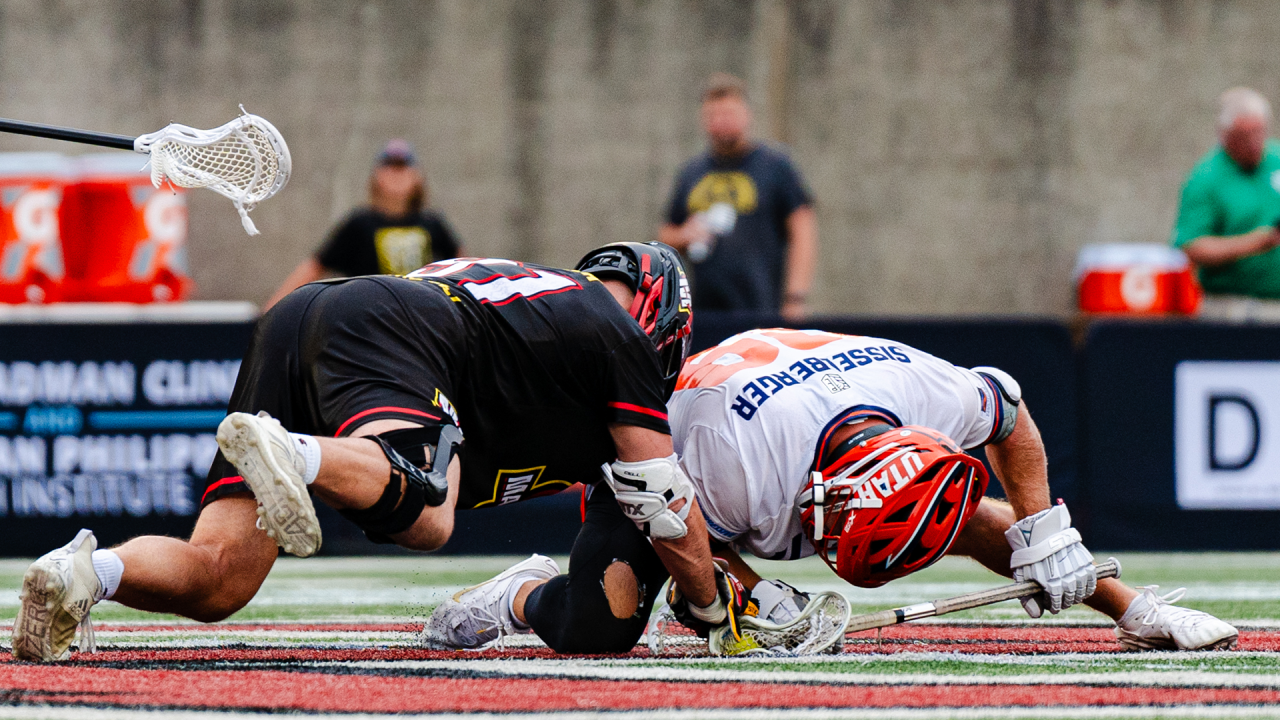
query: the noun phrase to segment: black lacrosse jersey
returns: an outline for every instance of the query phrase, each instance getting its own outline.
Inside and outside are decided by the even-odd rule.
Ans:
[[[500,505],[558,492],[577,482],[594,483],[601,478],[600,466],[617,458],[608,424],[634,425],[669,434],[664,381],[658,356],[649,338],[599,281],[587,274],[506,260],[464,258],[433,263],[404,278],[449,298],[462,323],[456,326],[422,317],[423,324],[444,328],[461,326],[465,338],[440,338],[461,345],[461,360],[442,382],[465,441],[461,456],[462,481],[458,508]]]

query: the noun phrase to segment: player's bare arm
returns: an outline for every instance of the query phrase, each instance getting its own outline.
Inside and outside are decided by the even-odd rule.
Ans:
[[[717,595],[709,540],[696,498],[690,497],[687,515],[682,519],[687,533],[679,538],[654,538],[654,547],[676,583],[693,604],[704,607],[712,604]],[[634,426],[614,425],[611,430],[618,448],[619,461],[641,461],[675,456],[670,436]],[[671,512],[680,514],[684,509],[684,500],[679,498],[669,505]]]
[[[1007,438],[986,446],[987,458],[1004,490],[1018,520],[1049,508],[1051,504],[1049,488],[1047,458],[1042,439],[1024,402],[1019,403],[1014,430]]]

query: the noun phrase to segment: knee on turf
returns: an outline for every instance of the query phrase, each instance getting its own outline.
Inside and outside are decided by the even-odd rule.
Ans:
[[[538,635],[557,653],[609,654],[630,652],[643,634],[647,620],[636,616],[643,602],[641,586],[629,564],[620,560],[614,560],[597,579],[603,596],[592,594],[572,594],[564,617],[573,618],[572,626],[560,628],[556,632]]]
[[[639,584],[634,573],[628,564],[620,560],[616,560],[606,568],[602,580],[602,584],[609,607],[611,612],[616,619],[623,620],[630,618],[636,613],[642,601]]]

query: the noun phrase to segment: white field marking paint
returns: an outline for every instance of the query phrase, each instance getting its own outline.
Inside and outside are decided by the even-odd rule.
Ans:
[[[631,666],[576,665],[536,660],[447,660],[443,661],[365,661],[308,663],[308,667],[420,670],[445,670],[487,674],[494,676],[541,676],[563,678],[609,680],[729,682],[754,682],[775,684],[814,683],[849,685],[919,685],[942,686],[999,685],[1028,685],[1032,684],[1202,688],[1209,687],[1280,687],[1280,674],[1235,674],[1200,671],[1122,671],[1103,673],[1037,674],[989,676],[950,675],[931,673],[875,674],[853,674],[776,671],[713,670],[683,667],[675,668]]]
[[[782,715],[799,720],[1097,720],[1116,718],[1228,718],[1275,718],[1275,708],[1232,705],[1187,705],[1175,707],[1077,707],[1011,708],[845,709],[676,710],[509,713],[468,713],[394,714],[305,713],[307,718],[328,718],[346,720],[405,720],[411,718],[429,718],[433,720],[594,720],[610,717],[628,720],[775,720]],[[0,720],[196,720],[261,720],[263,714],[216,710],[199,711],[30,706],[0,707]]]
[[[438,605],[463,586],[454,586],[336,587],[333,582],[318,579],[292,587],[275,587],[265,586],[248,604],[248,608],[306,606],[347,606],[351,607],[389,605],[406,607]],[[17,589],[0,590],[0,607],[17,607],[20,603]]]
[[[747,669],[756,664],[781,665],[814,664],[814,663],[870,666],[876,664],[944,661],[980,665],[1042,665],[1051,666],[1114,663],[1143,663],[1149,671],[1160,668],[1181,669],[1183,664],[1212,662],[1223,657],[1276,660],[1279,654],[1265,651],[1231,651],[1228,656],[1216,651],[1149,651],[1138,653],[1107,652],[1103,653],[1066,653],[1035,656],[1004,654],[976,654],[931,651],[878,654],[848,653],[834,656],[774,657],[754,659],[748,657],[728,659],[703,658],[608,658],[596,660],[568,659],[559,662],[590,662],[602,665],[693,665],[717,662],[738,670]],[[812,670],[811,672],[846,672],[842,670],[824,671]],[[1226,673],[1234,672],[1230,668],[1220,671]]]
[[[991,583],[906,583],[873,589],[856,588],[844,583],[830,582],[806,583],[802,588],[807,592],[833,591],[842,594],[853,604],[886,605],[915,603],[957,596],[965,593],[989,589],[1007,581],[993,575]],[[1256,582],[1233,582],[1218,584],[1187,584],[1187,599],[1198,601],[1238,601],[1242,600],[1269,601],[1280,599],[1280,583]]]
[[[251,638],[271,639],[275,638],[294,639],[305,642],[307,638],[368,638],[372,641],[394,641],[410,637],[418,633],[403,633],[396,630],[365,630],[354,628],[350,630],[337,629],[327,630],[293,630],[286,628],[279,628],[267,630],[249,630],[238,628],[220,629],[215,625],[206,630],[165,628],[161,626],[154,630],[143,628],[128,630],[97,630],[96,637],[117,641],[126,641],[133,638],[158,637],[181,638],[206,638],[216,634],[224,637]]]

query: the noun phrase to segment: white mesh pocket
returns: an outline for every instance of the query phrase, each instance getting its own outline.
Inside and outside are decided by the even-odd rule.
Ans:
[[[742,641],[734,639],[727,625],[713,629],[708,640],[703,641],[679,624],[669,606],[664,603],[651,620],[647,630],[648,647],[654,656],[693,655],[737,656],[744,655],[797,656],[839,653],[843,647],[846,626],[851,615],[851,606],[842,595],[832,592],[824,592],[813,596],[800,615],[790,622],[780,625],[750,616],[743,616],[739,622]]]
[[[153,184],[158,187],[166,181],[181,187],[210,189],[232,200],[249,235],[259,234],[248,214],[258,203],[274,195],[287,183],[291,169],[291,158],[285,141],[273,125],[261,117],[245,113],[231,122],[211,130],[201,130],[174,123],[156,132],[136,138],[134,150],[150,154]]]

